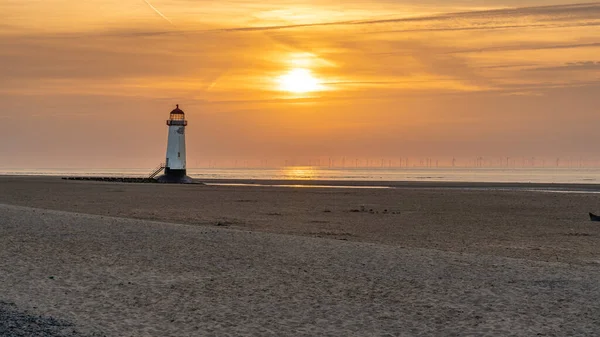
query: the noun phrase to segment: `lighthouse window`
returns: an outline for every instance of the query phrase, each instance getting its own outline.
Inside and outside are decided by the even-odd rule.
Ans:
[[[180,156],[180,152],[178,152],[178,159]]]

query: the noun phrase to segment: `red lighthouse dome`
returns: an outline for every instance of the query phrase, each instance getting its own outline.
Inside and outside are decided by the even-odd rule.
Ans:
[[[182,114],[183,116],[184,112],[180,109],[178,104],[176,104],[176,108],[170,112],[172,113],[170,114]]]

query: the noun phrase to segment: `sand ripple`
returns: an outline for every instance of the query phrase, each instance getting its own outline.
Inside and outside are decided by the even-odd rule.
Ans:
[[[454,336],[462,335],[546,336],[600,335],[600,269],[595,265],[574,265],[420,249],[410,249],[374,244],[233,230],[228,228],[181,225],[0,205],[0,300],[15,303],[20,310],[73,323],[83,333],[101,333],[110,336]]]

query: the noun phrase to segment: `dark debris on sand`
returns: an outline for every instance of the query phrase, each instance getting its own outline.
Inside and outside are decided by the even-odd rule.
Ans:
[[[0,301],[0,337],[28,337],[32,336],[41,337],[101,337],[101,334],[85,335],[78,332],[71,323],[50,317],[35,315],[19,310],[14,304]]]

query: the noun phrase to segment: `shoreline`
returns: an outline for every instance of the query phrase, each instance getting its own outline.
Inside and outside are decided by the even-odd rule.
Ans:
[[[458,181],[390,181],[368,180],[336,180],[314,179],[283,179],[209,178],[205,179],[193,178],[193,185],[199,185],[203,184],[215,186],[266,187],[285,187],[292,188],[297,187],[312,186],[325,188],[356,187],[379,188],[387,188],[464,189],[505,190],[542,191],[546,190],[567,191],[600,192],[600,183],[560,183],[524,182],[482,182],[474,181],[470,182]],[[90,179],[70,179],[71,177],[58,175],[54,176],[46,175],[0,175],[0,179],[10,178],[23,179],[38,179],[88,181],[95,181]],[[132,177],[106,177],[106,183],[128,183],[120,180],[129,179],[145,183],[146,178]],[[80,178],[99,178],[91,175]]]
[[[595,191],[600,192],[600,184],[560,183],[531,183],[509,182],[459,182],[425,181],[388,181],[354,180],[308,180],[290,179],[288,180],[280,179],[195,179],[194,180],[205,184],[241,186],[257,186],[272,187],[283,186],[287,187],[304,186],[313,186],[336,187],[342,186],[355,187],[359,187],[363,186],[368,187],[405,188],[432,188],[455,189],[503,189],[512,190],[545,189]]]

